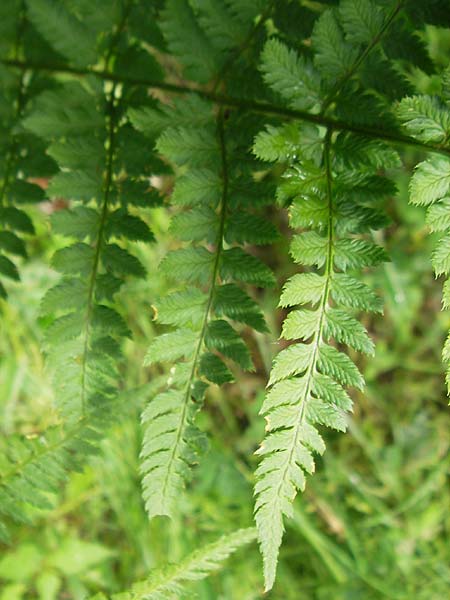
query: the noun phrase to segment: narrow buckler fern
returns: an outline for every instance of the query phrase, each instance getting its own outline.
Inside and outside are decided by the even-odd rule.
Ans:
[[[374,290],[369,270],[390,259],[377,232],[389,226],[394,213],[387,204],[397,191],[391,175],[402,168],[399,149],[407,147],[429,153],[415,168],[409,183],[410,203],[426,209],[426,222],[431,231],[440,235],[431,260],[436,277],[445,276],[442,306],[450,309],[450,73],[429,55],[431,26],[450,26],[447,0],[352,0],[301,2],[290,0],[114,0],[98,3],[81,0],[7,0],[0,4],[0,307],[17,288],[23,263],[38,252],[28,241],[35,233],[33,223],[48,222],[54,251],[47,276],[52,283],[40,302],[39,325],[54,398],[49,429],[8,437],[0,464],[0,539],[7,541],[17,526],[30,524],[52,506],[63,482],[99,450],[101,440],[121,415],[124,365],[138,320],[126,312],[130,278],[152,278],[162,254],[154,284],[144,287],[146,308],[152,307],[154,334],[147,347],[141,381],[152,378],[141,417],[143,436],[140,452],[143,499],[148,516],[176,517],[187,508],[180,499],[209,443],[205,423],[217,419],[207,400],[217,386],[223,386],[224,416],[233,404],[232,384],[247,371],[254,381],[268,383],[260,411],[266,422],[266,436],[256,451],[254,483],[256,529],[241,529],[136,583],[126,592],[111,595],[116,600],[182,597],[185,584],[203,579],[240,547],[257,539],[261,550],[266,592],[274,586],[285,526],[294,512],[294,500],[325,451],[328,429],[346,431],[355,399],[365,386],[359,354],[374,355],[370,321],[360,313],[383,314],[383,302]],[[263,313],[280,282],[278,308],[283,310],[279,347],[271,365],[269,337],[278,323]],[[442,350],[450,395],[450,333]],[[240,467],[250,481],[250,460],[238,448]],[[238,431],[248,430],[249,399],[242,397],[244,417]],[[281,258],[289,253],[293,264],[283,271]],[[166,235],[154,253],[148,245]],[[171,217],[167,233],[162,214]],[[266,348],[255,361],[254,349]],[[100,589],[96,600],[107,598]]]

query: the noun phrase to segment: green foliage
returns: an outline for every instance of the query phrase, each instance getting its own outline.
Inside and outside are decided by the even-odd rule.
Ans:
[[[128,429],[119,419],[130,410],[132,456],[112,464],[131,464],[141,478],[143,505],[136,499],[136,521],[127,528],[132,538],[138,531],[176,531],[229,530],[230,520],[242,528],[250,518],[250,483],[255,483],[255,529],[241,529],[181,559],[197,543],[173,552],[176,564],[161,570],[143,549],[142,564],[124,577],[111,568],[83,582],[63,557],[50,558],[40,577],[35,566],[24,579],[36,578],[34,594],[47,600],[58,598],[66,577],[69,596],[78,600],[98,591],[97,598],[160,598],[184,596],[184,584],[203,580],[240,546],[259,538],[266,590],[274,586],[284,527],[297,528],[317,552],[335,582],[317,589],[317,597],[421,597],[415,585],[391,594],[381,572],[373,577],[358,559],[357,538],[347,535],[349,551],[339,552],[319,535],[293,500],[311,474],[320,472],[307,498],[324,515],[334,500],[336,478],[321,488],[336,454],[323,456],[326,447],[347,444],[325,429],[351,432],[364,448],[353,406],[363,405],[364,374],[377,367],[373,337],[383,345],[383,296],[402,341],[414,338],[397,306],[406,298],[395,272],[404,257],[390,241],[400,221],[426,207],[426,223],[438,239],[431,260],[436,276],[450,276],[450,71],[438,72],[445,60],[436,49],[445,34],[428,25],[450,26],[447,2],[355,0],[308,2],[257,0],[116,0],[98,4],[82,0],[13,0],[0,10],[0,297],[6,316],[11,309],[6,296],[21,293],[21,274],[43,262],[48,266],[33,321],[45,360],[49,395],[43,417],[5,426],[5,456],[0,459],[0,536],[9,540],[51,511],[64,483],[98,453],[108,455],[108,442]],[[84,543],[71,533],[67,554],[76,554],[79,543],[88,557],[85,568],[114,559],[106,546]],[[415,166],[409,185],[411,214],[394,207],[396,192],[406,187],[403,165],[416,164],[417,158],[408,147],[430,153]],[[283,561],[279,597],[307,597],[308,589],[292,583],[291,560]],[[203,597],[237,597],[235,582],[220,591],[214,582],[195,584]],[[229,502],[203,504],[197,499],[216,484]],[[252,455],[261,432],[257,409],[266,419],[266,437],[256,451],[259,462],[253,475]],[[25,594],[20,577],[1,598],[7,600]],[[365,502],[379,515],[381,501],[361,487]],[[237,592],[255,599],[256,575]],[[450,390],[450,336],[442,351]],[[21,557],[20,550],[0,564],[0,577]],[[7,395],[5,414],[15,413],[14,384]],[[26,544],[24,554],[40,565],[41,551]],[[443,307],[450,308],[450,280],[444,284]],[[385,489],[395,489],[386,473],[376,473]],[[114,506],[115,514],[126,522],[128,506]],[[357,533],[363,537],[376,525],[370,519]],[[133,541],[131,547],[151,548],[147,540]],[[368,511],[359,496],[352,510]],[[270,339],[280,329],[279,353]],[[172,524],[162,526],[156,516],[170,516]],[[138,483],[126,474],[127,485],[136,492]],[[116,486],[116,470],[103,478]],[[271,309],[278,301],[283,323]],[[393,523],[399,514],[391,507],[388,519]],[[360,476],[349,472],[346,487]],[[419,308],[408,309],[416,321]],[[401,464],[401,456],[385,463]]]
[[[22,523],[31,523],[33,514],[31,509],[50,509],[53,504],[48,493],[57,494],[62,481],[66,480],[69,472],[80,471],[86,457],[96,452],[101,429],[101,420],[97,417],[81,420],[66,429],[60,427],[50,428],[44,436],[24,440],[19,437],[8,439],[8,451],[2,459],[0,485],[1,510],[2,520],[0,531],[1,540],[9,540],[7,523],[12,520]]]
[[[263,556],[267,590],[273,585],[276,562],[283,531],[282,516],[293,516],[291,505],[298,489],[305,490],[305,473],[311,474],[315,469],[312,452],[323,454],[325,446],[316,426],[323,425],[342,431],[346,429],[345,411],[351,410],[352,402],[342,386],[363,387],[362,376],[349,358],[328,344],[330,339],[358,350],[373,353],[373,347],[364,328],[347,312],[339,308],[340,303],[348,307],[348,297],[353,299],[352,307],[379,310],[379,303],[368,288],[342,271],[376,264],[385,258],[384,251],[372,243],[354,236],[365,232],[358,222],[358,210],[364,222],[365,206],[353,205],[353,224],[343,209],[346,188],[351,189],[358,174],[336,166],[330,132],[324,143],[322,178],[314,176],[321,164],[313,165],[313,171],[309,170],[308,153],[302,162],[301,146],[298,147],[295,170],[291,167],[285,173],[286,178],[307,181],[314,178],[314,190],[307,189],[295,197],[291,206],[291,226],[303,225],[302,212],[309,209],[306,203],[314,193],[314,201],[323,208],[309,224],[314,230],[292,237],[291,254],[296,264],[323,267],[321,274],[309,273],[295,275],[286,283],[280,302],[282,306],[292,307],[310,305],[310,309],[300,308],[292,311],[285,320],[281,336],[288,340],[304,340],[283,350],[275,358],[269,381],[270,389],[260,412],[265,415],[267,436],[257,453],[263,457],[257,471],[255,514]],[[364,169],[368,176],[377,171],[375,165]],[[338,197],[335,193],[335,180],[340,191]],[[376,190],[372,190],[376,202]]]
[[[160,323],[180,326],[177,330],[164,334],[152,342],[146,356],[147,363],[186,360],[175,367],[169,381],[169,391],[157,395],[150,403],[143,415],[145,434],[143,449],[144,496],[149,515],[173,515],[181,489],[190,477],[189,467],[195,462],[204,445],[203,437],[195,425],[195,416],[202,404],[208,381],[220,385],[233,380],[230,361],[245,370],[253,369],[252,361],[246,346],[231,323],[219,317],[225,317],[264,329],[264,320],[255,302],[232,281],[247,282],[264,287],[274,284],[272,272],[256,258],[237,246],[248,240],[264,244],[277,239],[277,232],[269,223],[251,213],[251,203],[247,202],[244,209],[239,199],[233,195],[233,188],[243,184],[240,166],[229,162],[229,156],[240,151],[251,138],[247,131],[244,137],[239,131],[242,121],[231,119],[225,124],[222,112],[215,119],[210,106],[198,104],[206,113],[198,118],[204,125],[201,130],[179,126],[166,128],[156,142],[157,148],[180,166],[188,165],[183,174],[183,189],[175,189],[176,202],[184,208],[172,220],[171,232],[190,245],[172,251],[162,260],[161,269],[167,277],[183,288],[156,302],[156,318]],[[157,117],[145,108],[141,113],[134,111],[132,118],[143,131],[150,131]],[[214,186],[207,194],[197,195],[198,183],[207,169]],[[258,188],[247,175],[246,185]],[[234,309],[236,296],[242,304],[238,310]],[[193,283],[200,285],[202,289],[184,287]],[[205,248],[202,241],[213,245],[213,250]],[[259,224],[258,236],[253,234],[253,227]],[[176,106],[177,116],[181,115],[181,108]],[[179,121],[187,122],[187,115]],[[175,306],[178,316],[173,317]]]
[[[427,207],[426,220],[431,232],[442,232],[442,236],[435,247],[432,258],[432,264],[436,276],[444,275],[448,276],[450,272],[450,243],[448,215],[448,207],[450,187],[450,156],[443,156],[435,155],[417,165],[410,183],[410,200],[413,204]],[[428,96],[416,96],[402,101],[398,108],[398,114],[406,130],[419,140],[439,142],[444,146],[448,143],[450,132],[450,110],[446,104]],[[447,338],[442,355],[447,370],[446,381],[450,391],[450,338]],[[448,280],[444,283],[443,308],[449,309]]]

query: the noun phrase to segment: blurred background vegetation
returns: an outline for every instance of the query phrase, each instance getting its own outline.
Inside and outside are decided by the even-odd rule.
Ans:
[[[385,316],[372,317],[365,323],[377,343],[376,358],[359,360],[368,384],[364,394],[354,394],[356,408],[347,435],[325,432],[328,448],[304,494],[295,501],[295,518],[289,522],[276,586],[268,597],[279,600],[367,600],[385,598],[408,600],[442,600],[450,596],[449,434],[449,411],[439,353],[450,324],[450,315],[440,312],[442,281],[434,281],[429,260],[435,242],[425,226],[423,210],[408,205],[407,188],[410,171],[422,156],[409,150],[404,156],[405,168],[395,173],[399,192],[387,208],[393,222],[380,239],[392,255],[392,261],[368,276],[385,300]],[[129,283],[120,295],[134,338],[127,342],[123,373],[123,407],[111,436],[103,442],[99,453],[81,473],[71,475],[54,510],[36,515],[36,524],[16,527],[13,546],[0,548],[0,599],[82,600],[95,591],[116,592],[128,588],[133,581],[146,577],[151,569],[179,560],[189,552],[225,532],[252,524],[252,473],[255,463],[254,454],[265,426],[258,414],[283,315],[276,308],[278,289],[261,298],[272,334],[251,339],[258,367],[256,373],[239,376],[239,383],[210,392],[200,425],[211,434],[210,449],[195,474],[189,494],[183,497],[180,519],[170,522],[162,517],[149,523],[142,504],[138,466],[141,433],[139,421],[140,410],[165,373],[140,366],[149,340],[155,335],[151,303],[168,289],[156,268],[171,243],[167,232],[170,215],[165,207],[147,213],[158,242],[153,248],[137,248],[150,274],[145,282]],[[53,206],[36,207],[34,216],[39,233],[29,249],[31,259],[22,268],[23,282],[10,286],[10,300],[1,306],[0,357],[0,453],[9,434],[35,436],[55,422],[51,388],[40,346],[45,323],[39,317],[39,302],[56,277],[47,266],[52,253],[64,240],[50,236],[47,213]],[[197,595],[202,600],[250,600],[262,597],[260,558],[255,544],[234,556],[220,573],[190,588],[186,597]],[[276,268],[280,286],[291,272],[286,239],[267,251],[267,261]],[[427,35],[436,62],[447,65],[450,55],[449,33],[429,27]],[[437,81],[419,72],[413,75],[422,92],[432,93]],[[284,233],[285,215],[274,216]]]

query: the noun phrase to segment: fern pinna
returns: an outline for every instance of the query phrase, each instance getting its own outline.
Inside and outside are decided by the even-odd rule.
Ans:
[[[268,384],[270,388],[261,409],[266,419],[266,438],[256,453],[263,457],[256,471],[256,493],[255,515],[263,558],[266,590],[273,586],[283,531],[283,516],[292,516],[292,502],[297,492],[305,488],[305,474],[314,473],[314,453],[322,454],[326,447],[317,427],[323,425],[342,431],[346,429],[345,412],[352,410],[352,402],[344,387],[363,388],[363,377],[351,359],[335,346],[342,345],[367,354],[373,354],[373,345],[365,329],[352,315],[355,310],[381,311],[380,301],[366,285],[351,274],[353,270],[375,265],[387,259],[385,252],[366,235],[386,224],[382,201],[385,194],[394,191],[378,174],[379,168],[396,166],[399,162],[395,152],[381,143],[372,144],[360,136],[344,133],[336,134],[330,126],[324,130],[313,126],[291,124],[277,127],[270,126],[255,139],[254,151],[261,159],[288,164],[276,196],[284,204],[292,200],[289,210],[291,228],[303,230],[292,238],[291,255],[296,263],[315,270],[294,275],[284,286],[280,301],[282,307],[299,307],[289,313],[283,325],[282,337],[287,340],[302,340],[281,351],[275,359]],[[349,3],[343,3],[340,14],[326,11],[317,22],[312,34],[313,46],[316,52],[314,63],[298,55],[278,40],[270,40],[265,46],[262,65],[265,80],[292,108],[309,109],[314,113],[325,114],[332,106],[336,112],[347,111],[349,101],[367,102],[374,114],[363,115],[366,122],[382,117],[384,110],[358,73],[363,60],[381,37],[379,26],[385,31],[399,10],[394,11],[385,17],[373,6],[364,16],[367,33],[360,27],[356,46],[352,45],[354,20],[363,18],[360,13],[349,9]]]
[[[242,244],[270,244],[278,238],[277,230],[254,211],[269,198],[266,185],[253,183],[251,160],[247,166],[241,159],[252,140],[241,116],[227,116],[223,109],[216,110],[210,103],[193,96],[175,102],[172,110],[162,111],[147,109],[131,112],[131,119],[137,128],[154,137],[162,130],[155,147],[181,170],[171,197],[172,203],[181,208],[172,221],[170,230],[176,238],[192,244],[171,251],[161,263],[162,272],[180,288],[155,303],[156,318],[159,323],[176,327],[173,331],[160,335],[151,343],[146,356],[146,364],[184,360],[170,370],[167,389],[152,399],[143,414],[145,434],[142,452],[144,497],[149,515],[172,515],[177,505],[179,494],[190,474],[190,468],[204,445],[204,436],[195,427],[195,415],[201,406],[208,382],[220,385],[233,381],[230,361],[249,371],[254,367],[249,352],[233,323],[248,326],[258,331],[266,331],[264,319],[256,303],[236,282],[262,287],[273,286],[275,281],[272,272],[259,259],[242,248]],[[178,13],[174,10],[165,24],[167,36],[177,52],[179,40],[171,37],[179,26]],[[181,55],[202,79],[204,65],[197,65],[198,57]],[[232,30],[232,15],[218,26]],[[218,56],[216,69],[221,73],[226,64]]]
[[[164,384],[143,410],[142,473],[145,505],[149,516],[176,514],[180,494],[208,440],[195,422],[210,384],[225,385],[254,364],[246,342],[255,332],[270,334],[256,298],[277,281],[258,250],[283,239],[266,217],[268,208],[289,215],[290,254],[299,271],[283,283],[279,307],[289,310],[282,327],[283,348],[274,359],[263,406],[267,435],[259,448],[255,490],[257,533],[263,556],[266,590],[273,586],[285,517],[292,515],[292,503],[325,447],[320,426],[345,431],[353,402],[347,388],[363,389],[364,379],[355,363],[357,353],[374,354],[374,344],[357,316],[361,312],[382,312],[381,300],[365,282],[365,270],[387,260],[386,252],[374,242],[373,232],[388,225],[385,200],[396,193],[389,171],[402,167],[395,147],[409,146],[434,152],[416,168],[410,183],[411,202],[428,207],[427,220],[431,230],[444,233],[432,258],[436,276],[449,273],[450,112],[449,70],[442,77],[441,97],[414,95],[414,72],[435,73],[422,33],[426,24],[450,24],[447,2],[351,0],[336,2],[275,2],[267,0],[169,0],[151,3],[140,0],[114,0],[98,4],[82,0],[13,0],[0,8],[1,95],[0,100],[0,277],[0,296],[7,296],[3,278],[19,279],[17,266],[10,256],[27,257],[21,234],[33,234],[33,225],[22,205],[38,203],[45,195],[35,180],[50,180],[46,193],[48,200],[63,199],[64,209],[52,204],[50,222],[59,245],[51,265],[61,276],[43,299],[44,349],[53,379],[58,423],[35,439],[12,438],[0,469],[0,512],[5,522],[0,533],[7,538],[10,520],[25,521],[49,504],[50,493],[92,453],[119,412],[121,345],[130,332],[118,302],[128,276],[144,278],[147,270],[137,257],[135,243],[153,243],[149,208],[162,205],[164,194],[172,217],[169,234],[175,242],[160,264],[160,273],[171,289],[167,295],[151,300],[158,336],[151,341],[144,364],[153,373],[162,364]],[[254,539],[253,529],[224,540],[197,563],[187,562],[116,597],[132,598],[180,595],[180,582],[201,577],[241,543]],[[444,308],[450,305],[449,283],[444,284]],[[450,365],[450,345],[446,341],[443,361]]]
[[[182,598],[186,596],[185,585],[190,582],[201,580],[220,568],[225,560],[233,553],[254,540],[257,532],[252,528],[238,530],[228,535],[224,535],[219,539],[193,552],[180,563],[175,565],[171,565],[164,569],[153,572],[147,580],[135,583],[129,591],[114,594],[110,600],[164,600],[168,598]],[[97,593],[91,600],[106,600],[106,595]]]

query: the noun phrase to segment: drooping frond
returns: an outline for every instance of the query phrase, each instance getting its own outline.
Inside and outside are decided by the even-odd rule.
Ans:
[[[147,350],[146,365],[158,362],[177,363],[171,370],[168,389],[152,399],[143,414],[145,433],[142,455],[144,497],[149,515],[173,515],[180,491],[190,477],[190,470],[206,442],[195,426],[195,415],[201,406],[208,382],[220,385],[233,381],[232,364],[251,371],[253,365],[249,352],[239,333],[244,325],[260,331],[267,330],[261,312],[253,299],[241,288],[242,283],[264,288],[274,284],[273,273],[258,258],[242,247],[247,244],[268,244],[279,238],[276,229],[256,213],[267,197],[267,184],[253,180],[251,162],[247,165],[240,160],[251,142],[253,123],[240,116],[226,118],[223,109],[214,114],[210,103],[192,96],[175,102],[172,108],[134,110],[129,113],[132,121],[139,131],[156,140],[157,150],[175,165],[178,173],[171,199],[178,209],[169,229],[184,245],[168,253],[161,264],[161,271],[179,288],[156,303],[156,320],[162,325],[176,326],[176,329],[158,336]],[[228,48],[227,36],[243,36],[234,26],[234,14],[229,7],[221,9],[228,15],[226,22],[219,22],[214,7],[201,3],[192,4],[198,11],[198,19],[194,20],[194,10],[186,4],[178,3],[189,16],[181,31],[178,13],[168,9],[164,29],[168,42],[176,53],[190,46],[191,26],[206,31],[199,39],[217,49],[209,55],[213,63],[198,65],[187,51],[181,60],[201,78],[213,78],[213,72],[228,63],[215,58]],[[212,31],[222,31],[221,48]]]
[[[314,453],[322,454],[326,447],[318,428],[323,425],[343,432],[346,428],[345,413],[352,410],[352,401],[345,387],[363,388],[364,379],[356,366],[340,346],[369,354],[373,353],[374,347],[365,329],[355,318],[354,313],[361,310],[380,312],[380,299],[356,276],[356,271],[375,265],[387,259],[384,250],[373,243],[366,233],[384,226],[387,221],[383,209],[383,196],[394,191],[378,174],[379,169],[398,166],[398,155],[383,143],[373,143],[348,132],[336,135],[330,127],[325,134],[312,125],[290,123],[279,127],[269,126],[255,139],[254,152],[259,158],[284,165],[285,171],[277,192],[278,202],[289,205],[290,226],[299,232],[290,241],[293,261],[307,269],[288,280],[283,289],[280,306],[292,308],[284,322],[281,336],[290,344],[274,358],[267,394],[261,410],[266,419],[266,438],[257,452],[262,458],[257,470],[255,515],[264,563],[266,589],[273,587],[279,550],[284,529],[283,518],[292,516],[292,503],[298,491],[305,488],[305,476],[314,472]],[[371,44],[377,35],[376,25],[384,22],[377,8],[367,3],[347,3],[342,4],[340,17],[333,11],[326,12],[317,23],[312,37],[316,52],[314,65],[299,69],[301,59],[276,40],[269,41],[262,56],[265,81],[292,107],[309,107],[315,110],[330,110],[334,103],[345,105],[347,100],[341,95],[349,78],[358,73],[361,52],[355,44]],[[350,22],[361,18],[367,19],[367,31],[355,40],[351,33]],[[291,80],[286,74],[296,72],[300,75]],[[361,79],[361,93],[366,93]]]
[[[106,411],[102,407],[73,423],[56,425],[36,434],[7,436],[2,441],[2,452],[0,456],[0,540],[6,543],[10,541],[13,523],[20,524],[30,524],[45,510],[53,508],[62,484],[69,478],[72,473],[82,471],[87,460],[99,452],[100,444],[105,434],[121,419],[128,408],[140,406],[154,384],[154,382],[138,388],[121,391],[109,405]]]
[[[229,121],[225,126],[222,112],[215,118],[208,104],[197,103],[196,119],[203,124],[202,128],[172,127],[165,129],[158,139],[157,148],[174,163],[184,167],[183,173],[176,181],[171,201],[180,207],[171,224],[173,234],[188,245],[172,251],[161,262],[161,270],[180,288],[156,303],[156,318],[159,323],[177,328],[156,338],[149,348],[146,359],[147,364],[158,362],[177,363],[171,374],[169,388],[152,399],[143,414],[145,433],[143,451],[144,496],[149,515],[172,515],[180,492],[189,476],[190,468],[204,444],[203,437],[194,425],[195,414],[200,408],[208,381],[221,385],[234,379],[230,367],[232,362],[245,369],[253,369],[248,349],[236,329],[239,323],[263,332],[266,328],[261,313],[254,300],[235,283],[248,283],[263,287],[273,284],[273,276],[270,270],[254,256],[244,251],[240,245],[246,242],[265,244],[277,239],[278,234],[270,224],[262,220],[258,232],[253,231],[256,215],[252,218],[251,199],[241,199],[239,188],[246,185],[246,176],[229,159],[248,138],[238,134],[239,122]],[[132,113],[132,121],[148,135],[159,117],[148,110]],[[175,106],[175,122],[183,122],[180,106]],[[192,98],[187,107],[197,102]]]
[[[224,535],[215,542],[209,544],[200,549],[195,551],[178,564],[156,571],[146,580],[134,584],[130,591],[111,595],[113,600],[163,600],[179,598],[185,595],[185,588],[189,583],[201,580],[222,567],[222,563],[231,555],[242,547],[256,540],[256,531],[252,528],[238,530],[230,534]],[[102,600],[106,598],[102,593],[96,596],[91,600]]]
[[[124,86],[113,85],[104,90],[93,84],[89,89],[74,81],[42,94],[25,120],[25,127],[49,143],[48,153],[60,167],[59,173],[51,180],[47,193],[50,198],[64,198],[71,202],[70,207],[52,214],[53,231],[73,241],[55,253],[51,264],[63,276],[55,287],[49,290],[42,303],[42,313],[54,317],[46,333],[46,350],[53,374],[56,401],[67,418],[77,420],[92,409],[108,403],[116,392],[117,370],[121,339],[129,334],[127,326],[114,305],[114,297],[128,275],[143,277],[146,271],[137,258],[131,254],[123,242],[152,242],[154,238],[147,224],[133,210],[133,206],[143,207],[155,204],[155,196],[149,193],[148,175],[139,170],[124,145],[126,141],[138,145],[142,138],[124,122],[122,104],[132,92]],[[119,22],[104,51],[104,61],[114,59],[116,68],[120,67],[121,56],[130,50],[122,44],[128,40],[123,30],[131,9],[129,4],[117,17]],[[42,19],[37,20],[42,34],[58,49],[58,40]],[[33,19],[37,19],[47,1],[43,0],[34,6]],[[75,18],[67,14],[64,18],[68,27],[76,28]],[[60,26],[54,26],[59,35],[64,34]],[[60,18],[65,9],[62,5],[58,9]],[[107,19],[101,26],[113,25]],[[120,51],[116,47],[120,38],[122,43]]]

